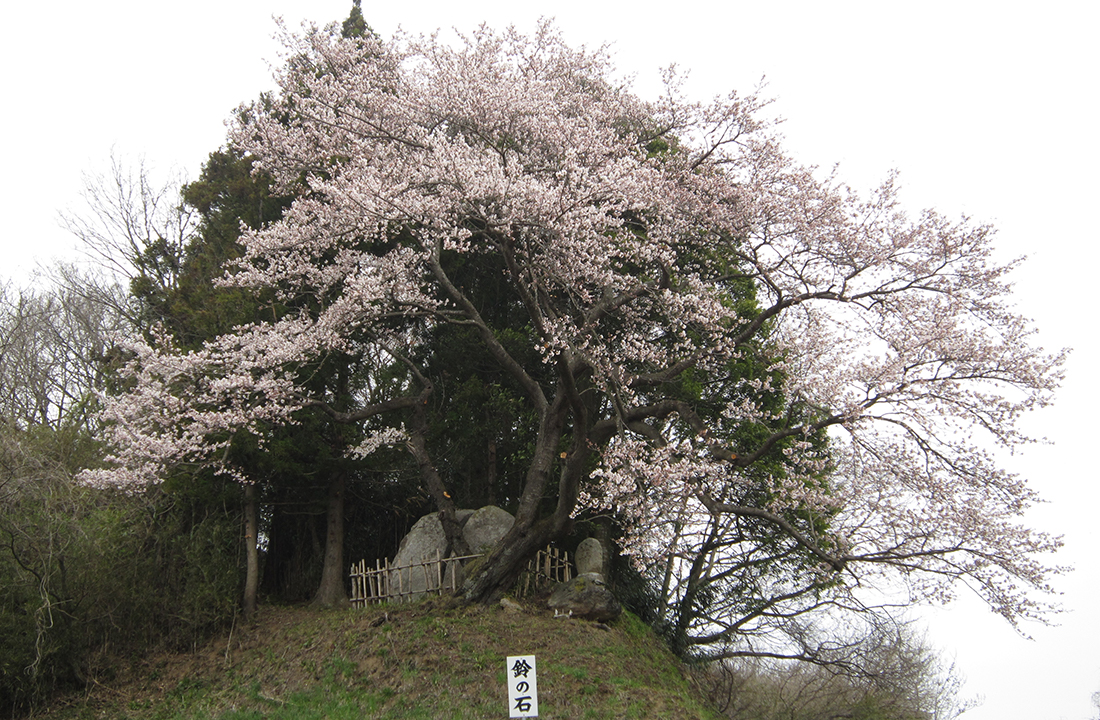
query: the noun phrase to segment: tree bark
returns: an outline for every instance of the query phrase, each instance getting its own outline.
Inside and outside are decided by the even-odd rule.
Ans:
[[[257,605],[257,593],[259,582],[259,565],[257,536],[258,532],[258,492],[255,484],[245,484],[244,490],[245,540],[246,568],[246,576],[243,599],[243,610],[246,619],[253,619]]]
[[[462,527],[457,520],[455,504],[446,489],[442,479],[431,460],[426,441],[427,425],[427,416],[424,407],[431,392],[431,385],[426,383],[426,388],[422,396],[423,400],[414,408],[412,424],[406,445],[417,464],[423,483],[432,496],[439,511],[439,516],[447,542],[446,553],[454,555],[469,555],[471,551],[462,534]]]
[[[327,510],[327,530],[322,575],[317,592],[312,601],[313,605],[327,607],[345,607],[349,602],[344,584],[344,560],[343,553],[345,496],[346,488],[346,474],[341,471],[336,473],[329,487]]]
[[[612,535],[611,520],[606,517],[599,517],[594,520],[595,528],[595,532],[594,536],[600,543],[602,551],[602,569],[601,573],[606,581],[610,582],[611,578],[612,562],[613,554],[615,551],[615,545]]]
[[[529,558],[560,534],[556,529],[552,518],[547,518],[526,529],[517,523],[502,539],[477,567],[476,571],[464,582],[463,591],[465,599],[470,602],[489,604],[497,601],[514,585]]]
[[[585,476],[595,437],[588,435],[589,410],[576,389],[574,373],[562,362],[560,376],[563,387],[548,406],[540,422],[540,430],[513,526],[464,584],[463,593],[468,602],[493,603],[512,587],[530,558],[549,543],[566,535],[573,529],[572,513],[575,508],[581,479]],[[538,520],[539,505],[555,463],[560,463],[557,492],[558,503],[553,513]],[[558,451],[569,412],[573,414],[572,442],[567,452]]]
[[[497,447],[494,440],[490,439],[488,443],[487,452],[486,491],[485,496],[486,504],[491,505],[496,505],[497,501],[496,496],[497,472]]]

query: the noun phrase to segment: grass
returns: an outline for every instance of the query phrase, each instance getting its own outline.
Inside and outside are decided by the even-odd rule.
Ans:
[[[149,657],[120,674],[118,681],[61,703],[39,718],[51,720],[249,720],[378,719],[507,718],[505,659],[508,655],[533,654],[538,658],[539,718],[656,718],[716,720],[720,718],[694,690],[676,659],[639,619],[627,613],[605,629],[586,621],[551,617],[549,612],[531,606],[521,614],[493,607],[459,606],[436,600],[412,604],[380,606],[363,610],[319,611],[304,607],[262,607],[255,622],[190,653]]]

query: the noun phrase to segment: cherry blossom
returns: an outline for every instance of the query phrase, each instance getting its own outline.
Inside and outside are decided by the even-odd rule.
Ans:
[[[612,508],[626,525],[625,548],[647,568],[666,568],[688,588],[694,562],[710,557],[710,578],[740,578],[739,593],[758,592],[756,604],[709,619],[698,643],[732,642],[769,617],[789,617],[827,603],[854,603],[854,589],[878,576],[905,584],[914,600],[945,600],[963,583],[1011,621],[1043,616],[1052,568],[1044,558],[1060,541],[1022,526],[1021,515],[1037,499],[1024,481],[999,467],[995,453],[1031,442],[1016,426],[1023,413],[1051,402],[1064,357],[1037,347],[1033,328],[1012,310],[1008,274],[1015,265],[996,262],[992,227],[927,211],[911,217],[902,209],[893,175],[867,197],[787,156],[758,96],[732,94],[705,104],[688,100],[671,72],[662,98],[646,102],[617,80],[607,53],[571,47],[546,23],[533,36],[482,29],[453,46],[436,38],[342,39],[328,29],[288,35],[278,94],[241,110],[229,139],[298,200],[279,222],[243,235],[244,256],[222,282],[272,293],[291,310],[280,319],[239,329],[187,354],[173,349],[170,339],[132,346],[131,390],[109,401],[117,466],[94,476],[100,482],[148,482],[171,463],[216,460],[233,433],[290,421],[305,406],[321,407],[337,422],[383,422],[355,453],[390,444],[406,444],[446,516],[449,496],[433,467],[416,408],[434,389],[415,359],[429,327],[456,322],[474,329],[486,351],[519,387],[538,419],[538,432],[512,530],[465,586],[467,598],[486,599],[506,586],[530,551],[568,532],[574,515]],[[405,367],[408,381],[343,413],[308,395],[299,373],[310,362],[337,351]],[[473,290],[454,279],[455,257],[505,280],[540,361],[533,366],[504,345]],[[753,563],[774,552],[770,573]]]

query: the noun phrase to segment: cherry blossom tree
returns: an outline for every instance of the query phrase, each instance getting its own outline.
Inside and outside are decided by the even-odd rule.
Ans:
[[[363,429],[359,455],[389,444],[407,449],[437,506],[454,550],[463,549],[451,494],[428,442],[431,407],[439,382],[426,368],[440,328],[461,328],[523,399],[535,426],[510,531],[465,581],[465,597],[483,602],[506,590],[533,551],[568,533],[578,513],[611,508],[626,525],[625,549],[645,567],[667,570],[666,596],[704,591],[727,599],[726,610],[687,622],[693,643],[735,644],[768,619],[787,619],[827,604],[857,604],[855,589],[880,577],[903,582],[915,600],[943,600],[966,584],[1011,622],[1042,615],[1055,538],[1024,528],[1020,515],[1037,499],[1024,481],[999,467],[994,453],[1030,442],[1016,427],[1022,413],[1049,402],[1061,376],[1062,355],[1037,348],[1031,326],[1011,309],[1006,275],[1015,264],[995,261],[992,228],[926,211],[912,219],[902,212],[893,176],[867,198],[787,156],[758,96],[730,94],[705,104],[685,99],[679,77],[669,71],[662,97],[647,102],[616,80],[607,53],[569,47],[550,25],[529,36],[483,29],[452,46],[436,38],[340,38],[336,27],[287,36],[278,94],[242,110],[229,141],[296,199],[280,221],[243,235],[244,256],[223,282],[273,295],[286,311],[183,352],[170,339],[132,345],[131,391],[112,399],[109,409],[116,467],[93,477],[100,482],[145,483],[176,462],[209,462],[233,472],[224,454],[235,432],[263,433],[307,408]],[[308,367],[335,353],[354,357],[370,381],[341,405],[309,392]]]

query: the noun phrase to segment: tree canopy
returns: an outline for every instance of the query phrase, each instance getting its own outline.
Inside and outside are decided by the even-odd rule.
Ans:
[[[506,589],[532,551],[569,532],[576,516],[609,510],[625,525],[624,549],[665,580],[665,595],[676,599],[679,642],[735,656],[779,624],[797,647],[795,617],[823,606],[859,607],[859,587],[882,575],[904,582],[913,599],[944,600],[963,582],[1011,622],[1041,615],[1051,569],[1043,559],[1060,541],[1022,526],[1020,516],[1036,499],[1026,483],[998,466],[993,451],[1029,442],[1016,426],[1022,413],[1049,402],[1061,378],[1062,355],[1037,348],[1030,325],[1010,308],[1006,275],[1014,265],[995,262],[991,227],[926,211],[912,219],[901,211],[893,176],[867,198],[789,158],[755,94],[692,102],[670,71],[661,98],[647,101],[616,80],[608,55],[568,46],[550,24],[531,35],[482,29],[452,46],[436,38],[389,40],[332,27],[285,35],[288,59],[279,75],[279,94],[241,109],[229,142],[294,201],[278,221],[244,232],[243,254],[221,282],[270,297],[281,310],[188,349],[165,332],[152,342],[131,343],[130,390],[111,399],[106,411],[115,467],[89,476],[104,483],[149,483],[177,462],[202,462],[235,473],[226,451],[235,433],[252,432],[262,444],[273,426],[300,421],[303,408],[357,429],[346,453],[364,457],[387,444],[407,450],[456,550],[462,543],[439,437],[450,429],[489,427],[511,443],[507,499],[516,524],[465,582],[466,598],[485,601]],[[456,401],[449,380],[481,379],[478,402]],[[314,378],[332,360],[348,372],[340,389]],[[487,396],[507,408],[486,421]]]

